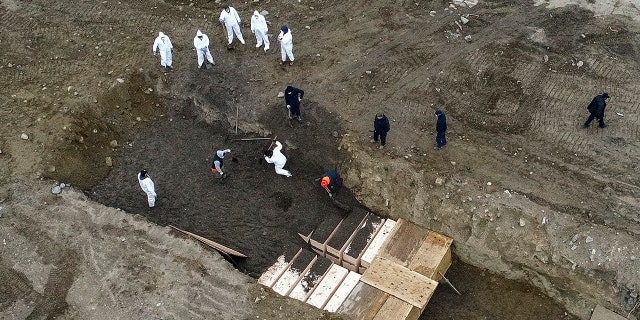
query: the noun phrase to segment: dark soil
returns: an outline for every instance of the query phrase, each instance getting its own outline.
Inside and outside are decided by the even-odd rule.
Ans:
[[[220,243],[246,254],[249,258],[239,261],[238,267],[256,278],[282,254],[291,257],[304,243],[297,234],[308,234],[326,218],[333,215],[336,221],[345,213],[334,206],[324,190],[314,180],[327,170],[336,167],[338,154],[337,145],[331,133],[340,129],[339,122],[313,102],[306,102],[302,123],[294,122],[294,128],[287,127],[284,107],[275,104],[263,118],[263,122],[274,124],[273,130],[284,145],[284,154],[289,158],[286,167],[293,173],[292,179],[277,175],[272,165],[260,162],[262,153],[270,144],[270,140],[252,141],[231,141],[246,136],[234,132],[225,122],[208,123],[200,119],[199,112],[186,101],[173,106],[148,129],[133,136],[115,160],[116,164],[108,177],[91,190],[92,198],[109,206],[117,207],[134,214],[140,214],[160,225],[173,225]],[[145,195],[137,184],[136,173],[143,169],[147,170],[155,183],[158,196],[156,207],[148,209]],[[224,179],[210,171],[212,157],[216,150],[229,148],[233,151],[225,158],[224,171],[229,177]],[[344,187],[337,199],[352,206],[357,206],[357,201]]]

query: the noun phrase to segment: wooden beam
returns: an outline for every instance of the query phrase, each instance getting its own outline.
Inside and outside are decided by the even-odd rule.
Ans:
[[[190,236],[211,247],[218,251],[231,255],[246,258],[247,256],[239,252],[213,241],[203,237],[187,231],[183,230],[171,225],[168,226],[174,229],[183,233]]]
[[[433,231],[429,231],[427,235],[408,265],[408,268],[437,281],[438,281],[442,278],[438,272],[445,274],[451,263],[450,247],[453,240],[450,238]]]

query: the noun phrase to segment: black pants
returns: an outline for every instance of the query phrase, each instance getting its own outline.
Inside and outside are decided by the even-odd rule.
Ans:
[[[590,124],[592,120],[597,118],[598,119],[599,123],[599,127],[604,127],[605,125],[604,121],[604,117],[598,118],[596,116],[596,115],[592,113],[587,119],[585,123],[584,124],[585,127],[588,127]]]
[[[384,146],[386,144],[386,140],[387,132],[382,132],[374,131],[374,135],[373,137],[374,141],[376,141],[380,140],[382,146]]]

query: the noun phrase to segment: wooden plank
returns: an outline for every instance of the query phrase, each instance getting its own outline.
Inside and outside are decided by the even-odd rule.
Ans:
[[[236,256],[246,258],[247,256],[239,252],[213,241],[203,237],[181,229],[171,225],[168,226],[174,229],[192,237],[213,248],[216,250],[223,252],[227,254]]]
[[[392,233],[395,228],[396,222],[388,219],[384,223],[380,230],[373,239],[368,246],[361,259],[361,263],[363,267],[368,267],[385,243],[388,238]]]
[[[353,240],[353,237],[365,222],[369,214],[370,213],[359,210],[352,212],[342,220],[340,227],[327,243],[327,251],[337,257],[342,257],[343,248],[346,248],[349,243]]]
[[[303,250],[290,262],[288,267],[282,272],[282,274],[278,280],[272,287],[273,290],[279,294],[285,296],[296,286],[302,275],[302,272],[306,270],[310,263],[316,256],[315,254],[309,251]]]
[[[373,319],[390,295],[361,281],[360,281],[349,294],[341,306],[337,309],[336,313],[347,315],[352,319],[363,320],[369,320]]]
[[[282,273],[286,270],[289,265],[289,262],[285,260],[285,255],[280,255],[274,264],[272,265],[262,274],[258,280],[258,284],[259,283],[267,287],[271,288],[275,282],[279,279]]]
[[[370,266],[361,277],[361,281],[388,293],[421,309],[423,309],[433,294],[438,284],[436,281],[393,262],[393,261],[380,257],[376,257]]]
[[[333,294],[337,289],[349,272],[348,270],[344,268],[334,264],[327,273],[309,297],[306,302],[309,304],[321,309],[325,306]]]
[[[361,275],[355,272],[349,272],[338,288],[332,296],[329,301],[324,308],[326,310],[330,312],[335,312],[346,299],[350,293],[359,281]]]
[[[314,289],[331,266],[332,262],[329,260],[318,255],[315,262],[289,294],[289,296],[300,301],[305,302],[308,296],[312,293]]]
[[[423,242],[416,252],[416,253],[408,264],[409,269],[419,273],[437,281],[441,280],[441,277],[438,272],[445,274],[451,262],[450,255],[450,246],[453,240],[450,238],[433,231],[429,231]]]
[[[385,302],[381,308],[373,319],[374,320],[387,320],[391,319],[404,320],[416,320],[420,315],[422,310],[404,301],[393,296],[390,296]]]
[[[358,231],[349,245],[344,251],[343,256],[343,260],[351,264],[359,267],[361,258],[371,242],[375,237],[384,223],[385,220],[373,214],[369,214],[365,223]]]
[[[384,247],[380,249],[378,256],[391,260],[406,267],[423,242],[429,231],[404,219],[399,219],[394,230],[390,236]]]

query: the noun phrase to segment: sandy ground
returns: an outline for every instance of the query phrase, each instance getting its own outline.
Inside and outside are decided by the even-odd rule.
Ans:
[[[0,184],[1,276],[4,282],[0,310],[6,318],[114,318],[274,318],[316,319],[331,316],[262,290],[218,255],[168,231],[167,224],[196,228],[211,238],[223,237],[257,258],[239,263],[239,269],[255,277],[271,258],[296,247],[295,230],[313,228],[327,215],[340,213],[326,204],[313,179],[325,169],[338,167],[351,191],[342,195],[350,204],[358,201],[380,215],[405,218],[453,237],[456,256],[480,270],[461,263],[450,272],[470,294],[461,301],[442,290],[433,300],[451,308],[429,307],[433,319],[465,318],[490,319],[588,318],[596,302],[626,315],[637,302],[640,284],[637,163],[638,157],[637,84],[629,80],[638,76],[638,29],[634,2],[588,2],[566,7],[562,3],[484,2],[472,7],[441,2],[330,1],[260,2],[234,5],[247,23],[252,10],[268,10],[273,51],[256,50],[247,24],[242,27],[248,44],[227,51],[217,18],[221,5],[210,1],[52,2],[2,1],[0,45]],[[280,136],[295,178],[287,180],[256,161],[264,145],[232,143],[238,123],[239,136]],[[276,95],[289,83],[304,89],[303,123],[288,127],[282,102]],[[159,30],[169,34],[174,44],[174,72],[163,75],[151,54],[151,43]],[[610,95],[606,129],[581,129],[591,97],[606,90]],[[191,42],[197,28],[210,35],[216,66],[209,70],[197,70]],[[285,22],[293,29],[296,65],[281,67],[273,33]],[[229,146],[238,161],[228,164],[232,174],[228,181],[215,181],[208,170],[214,150]],[[387,149],[379,151],[368,142],[374,114],[382,109],[392,121]],[[143,166],[149,169],[159,189],[158,209],[148,210],[134,176]],[[444,110],[449,118],[448,146],[442,150],[433,150],[436,107]],[[48,192],[56,181],[73,185],[57,197]],[[479,308],[483,301],[510,302],[485,309]],[[493,293],[478,289],[489,283],[497,283]],[[518,282],[486,275],[482,268]]]

